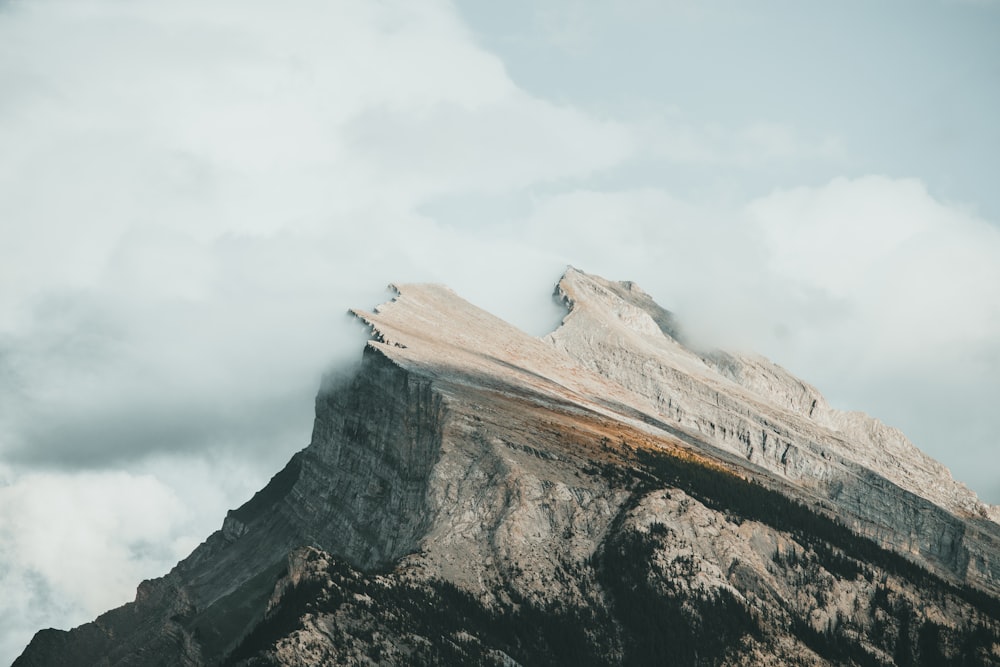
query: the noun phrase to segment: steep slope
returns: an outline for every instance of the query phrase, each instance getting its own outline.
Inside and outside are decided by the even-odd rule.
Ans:
[[[347,382],[326,382],[317,399],[313,441],[244,506],[229,513],[222,528],[163,578],[141,584],[135,601],[69,632],[42,630],[15,664],[197,665],[208,664],[480,664],[645,663],[670,654],[682,664],[1000,664],[1000,526],[987,519],[987,507],[895,432],[869,419],[832,411],[815,390],[765,360],[689,349],[673,317],[631,283],[615,283],[569,269],[556,289],[569,311],[560,329],[537,340],[433,284],[400,286],[396,298],[370,312],[354,311],[373,331],[360,365]]]
[[[830,455],[860,465],[904,488],[956,513],[986,518],[988,508],[966,487],[953,481],[948,470],[909,443],[902,433],[860,413],[847,413],[832,409],[817,390],[766,359],[716,351],[702,353],[683,346],[674,317],[632,283],[614,283],[570,269],[557,286],[556,295],[572,309],[561,327],[548,338],[572,357],[657,403],[661,415],[691,428],[755,462],[762,462],[767,468],[792,476],[821,476],[815,468],[808,471],[769,461],[766,454],[774,451],[773,437],[782,426],[796,428],[801,439]],[[750,414],[775,424],[774,428],[759,429],[750,442],[734,445],[728,441],[733,436],[747,440],[747,434],[738,429],[719,438],[703,420],[712,409],[685,409],[682,402],[711,404],[718,393],[724,394],[733,404],[722,409]]]
[[[582,364],[657,404],[657,415],[702,442],[735,454],[794,483],[798,490],[815,496],[851,522],[854,528],[897,550],[912,553],[926,563],[995,592],[1000,575],[995,528],[987,508],[969,489],[953,480],[948,470],[919,451],[900,432],[864,415],[833,410],[816,390],[767,360],[715,352],[703,355],[680,344],[675,330],[656,323],[665,319],[664,311],[632,283],[617,284],[570,269],[557,286],[557,294],[572,310],[550,341]],[[966,531],[973,531],[975,538],[966,540]]]

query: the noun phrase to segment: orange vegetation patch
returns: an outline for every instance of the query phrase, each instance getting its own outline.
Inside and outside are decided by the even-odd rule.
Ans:
[[[734,465],[721,460],[667,432],[654,433],[577,405],[568,404],[555,404],[546,400],[536,401],[532,396],[487,390],[477,391],[477,399],[469,411],[476,421],[491,422],[498,430],[508,436],[516,436],[535,449],[548,450],[562,459],[575,459],[582,463],[608,464],[635,468],[639,467],[637,452],[646,450],[747,481],[749,477]]]

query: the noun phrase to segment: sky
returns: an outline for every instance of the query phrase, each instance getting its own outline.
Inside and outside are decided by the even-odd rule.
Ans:
[[[567,264],[614,279],[633,279],[707,344],[764,354],[818,387],[836,407],[865,411],[900,429],[989,502],[1000,503],[1000,187],[1000,2],[945,0],[811,2],[650,0],[529,2],[293,0],[0,0],[0,591],[0,664],[13,659],[38,628],[75,626],[132,599],[139,580],[161,575],[207,536],[309,440],[314,395],[323,375],[358,359],[367,334],[345,311],[383,302],[389,282],[435,281],[537,336],[559,323],[551,289]]]

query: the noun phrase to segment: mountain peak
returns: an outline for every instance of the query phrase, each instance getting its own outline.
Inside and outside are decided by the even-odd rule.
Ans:
[[[74,664],[298,665],[337,662],[405,664],[643,663],[674,655],[680,664],[882,664],[916,655],[926,664],[972,655],[984,665],[1000,661],[1000,529],[983,504],[895,431],[863,415],[833,411],[814,388],[763,358],[696,349],[687,343],[675,318],[634,283],[609,281],[569,267],[554,290],[568,311],[559,328],[542,338],[533,337],[470,303],[440,284],[398,284],[390,301],[354,314],[372,330],[360,366],[347,381],[325,385],[317,397],[312,442],[246,504],[228,514],[221,528],[163,578],[141,584],[136,601],[69,632],[38,634],[17,665]]]

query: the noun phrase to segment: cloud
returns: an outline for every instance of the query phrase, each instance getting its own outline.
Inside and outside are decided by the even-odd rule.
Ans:
[[[133,597],[137,580],[167,571],[182,553],[195,545],[181,533],[183,503],[171,490],[151,476],[114,472],[67,475],[57,474],[30,474],[0,488],[0,563],[0,583],[6,596],[0,612],[4,633],[0,651],[5,656],[15,656],[36,630],[56,624],[80,623]]]
[[[24,66],[2,70],[6,101],[0,109],[0,170],[6,186],[0,191],[0,245],[6,249],[0,293],[4,365],[16,380],[0,388],[7,405],[5,451],[24,459],[99,463],[186,443],[195,448],[259,404],[286,404],[302,397],[335,349],[348,335],[340,310],[379,299],[364,279],[373,263],[396,267],[397,275],[374,278],[379,282],[428,273],[431,263],[407,250],[435,233],[434,223],[414,213],[416,206],[444,192],[502,192],[536,183],[580,176],[614,165],[633,151],[626,129],[529,96],[512,84],[497,59],[476,47],[445,4],[303,2],[290,9],[259,3],[142,2],[35,3],[15,6],[0,25],[2,60]],[[240,440],[249,432],[276,435],[246,423],[230,435]],[[178,431],[172,415],[191,415]],[[58,48],[34,50],[40,38]]]
[[[776,279],[825,294],[831,299],[851,303],[851,317],[840,319],[835,329],[848,340],[863,340],[872,352],[862,360],[864,369],[883,371],[905,370],[915,363],[929,366],[965,358],[1000,338],[1000,230],[963,210],[935,201],[918,180],[871,177],[852,180],[838,179],[821,188],[805,188],[775,193],[749,205],[750,218],[763,235],[771,255],[770,269]],[[809,331],[808,335],[824,335],[827,323],[822,330]]]
[[[157,285],[195,295],[213,271],[210,243],[226,235],[267,235],[289,230],[331,236],[346,228],[402,217],[417,203],[440,192],[443,182],[450,191],[507,188],[583,174],[615,164],[630,153],[630,137],[622,128],[528,96],[510,82],[498,60],[475,47],[444,5],[423,5],[306,2],[285,10],[262,3],[173,3],[168,7],[146,0],[133,3],[36,3],[18,6],[0,26],[3,62],[27,64],[2,71],[5,101],[0,110],[0,143],[6,147],[0,165],[5,184],[0,213],[8,222],[0,239],[10,251],[3,275],[0,310],[7,316],[29,294],[62,287],[105,287],[109,262],[122,256],[155,277]],[[172,269],[178,280],[162,281],[162,269]],[[61,46],[40,51],[33,46],[42,42]]]
[[[394,191],[407,194],[405,201],[420,202],[437,195],[466,191],[499,192],[560,178],[583,176],[628,157],[632,151],[630,134],[622,127],[610,122],[599,122],[577,111],[538,102],[522,96],[513,96],[474,113],[455,105],[441,105],[423,112],[378,110],[364,114],[349,125],[350,140],[348,153],[355,168],[369,173],[373,181],[385,183]]]
[[[143,579],[162,576],[220,525],[225,511],[234,498],[248,498],[286,461],[270,462],[275,468],[264,472],[256,462],[246,456],[203,452],[149,458],[134,471],[114,470],[75,472],[37,471],[23,474],[0,464],[0,584],[5,594],[0,609],[0,655],[12,661],[39,628],[51,627],[68,628],[94,619],[97,615],[134,599],[137,584]]]

